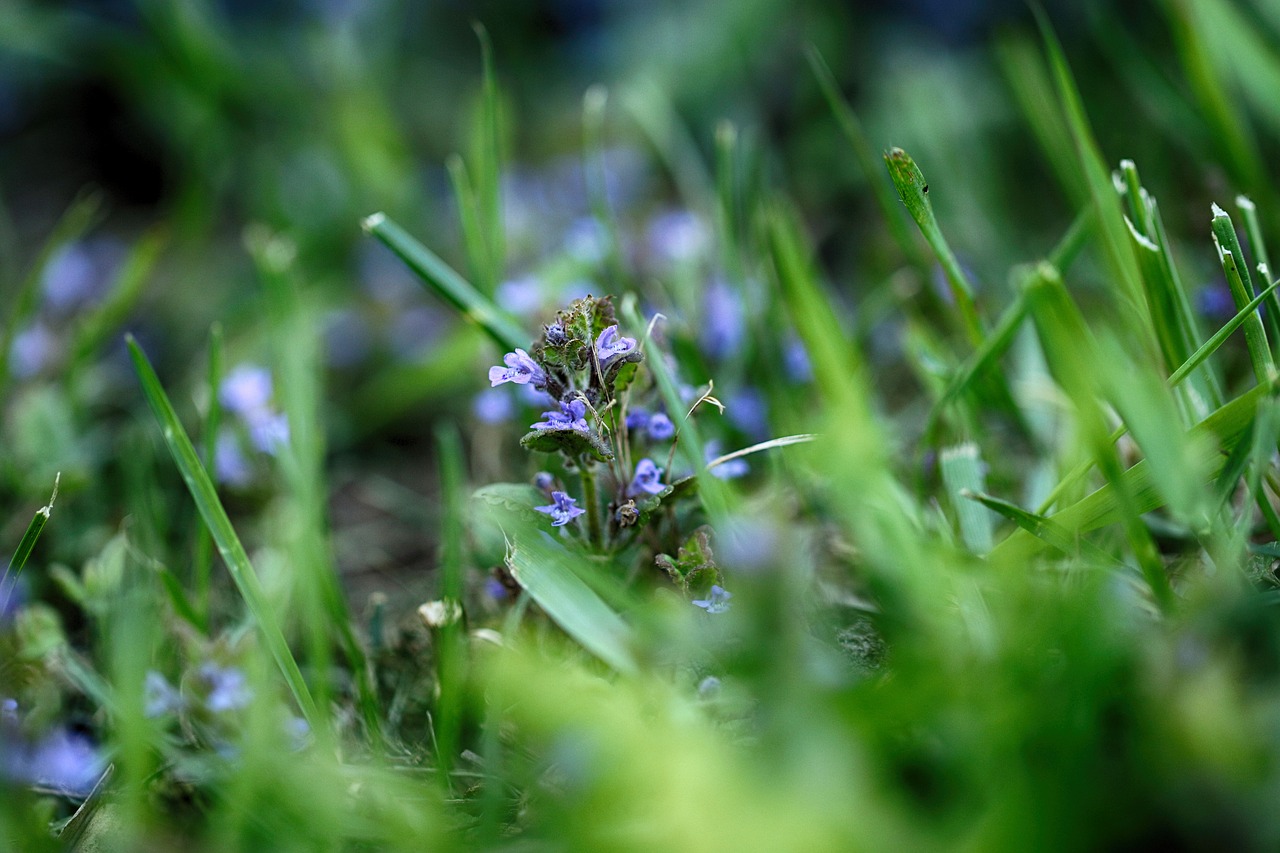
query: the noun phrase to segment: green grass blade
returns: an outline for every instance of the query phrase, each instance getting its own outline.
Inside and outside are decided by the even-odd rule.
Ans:
[[[891,186],[885,182],[880,163],[857,115],[841,93],[833,74],[816,47],[810,45],[807,54],[810,66],[827,102],[851,148],[893,237],[909,261],[920,270],[927,270],[928,262],[910,231],[900,205],[896,203]]]
[[[1029,534],[1069,556],[1080,554],[1101,565],[1124,566],[1118,560],[1086,540],[1077,533],[1073,533],[1053,520],[1027,511],[1011,503],[986,494],[967,491],[960,496],[977,502],[1014,523]]]
[[[484,296],[441,259],[411,236],[383,213],[375,213],[364,220],[363,227],[401,258],[422,281],[426,287],[458,310],[464,317],[478,325],[505,351],[528,347],[532,337],[517,322],[491,300]]]
[[[136,341],[129,335],[127,339],[130,354],[147,400],[161,428],[165,442],[188,489],[218,548],[220,553],[266,644],[308,723],[315,729],[319,723],[318,711],[254,569],[217,495],[216,491],[153,368]]]
[[[505,225],[502,214],[501,177],[502,161],[502,123],[501,96],[496,73],[491,39],[486,28],[477,22],[472,25],[481,48],[482,66],[481,106],[476,131],[474,162],[476,166],[475,196],[476,210],[485,249],[485,275],[478,278],[484,293],[492,294],[501,280],[505,265]]]
[[[494,486],[479,489],[473,499],[479,507],[496,517],[507,538],[508,546],[505,563],[514,578],[555,623],[588,651],[618,671],[625,673],[636,672],[637,666],[632,649],[631,631],[620,615],[606,604],[578,573],[591,570],[581,558],[545,534],[549,524],[546,517],[532,510],[542,495],[531,487]]]
[[[462,442],[456,427],[451,424],[439,427],[436,432],[437,448],[440,467],[442,522],[440,566],[441,584],[440,598],[447,612],[462,605],[467,562],[465,548],[465,507],[463,475],[464,468]],[[447,619],[438,629],[436,636],[439,691],[436,714],[433,719],[438,763],[443,784],[448,786],[461,731],[467,679],[467,658],[463,619]]]
[[[1202,364],[1242,325],[1251,318],[1257,320],[1256,311],[1263,302],[1273,296],[1280,287],[1280,280],[1276,280],[1237,311],[1236,315],[1195,351],[1191,356],[1170,375],[1167,383],[1171,386],[1176,386]]]
[[[939,465],[944,485],[951,499],[956,515],[961,536],[965,544],[973,554],[983,555],[989,552],[993,546],[993,518],[986,509],[970,500],[965,499],[969,493],[981,493],[985,491],[985,475],[977,444],[966,443],[957,446],[946,448],[939,454]]]
[[[49,502],[35,513],[16,549],[0,577],[0,613],[7,608],[12,588],[31,554],[41,534],[51,515],[52,509],[57,497],[60,475],[56,475],[53,490]]]
[[[1215,204],[1213,206],[1212,231],[1227,282],[1238,309],[1250,303],[1256,296],[1246,261],[1230,216]],[[1246,342],[1257,379],[1259,383],[1266,383],[1276,371],[1262,319],[1252,314],[1244,324]]]
[[[221,427],[222,407],[220,389],[223,376],[223,334],[221,324],[215,322],[210,330],[208,363],[206,379],[209,407],[203,430],[203,450],[208,470],[217,471],[217,434]],[[208,526],[202,523],[197,536],[196,552],[193,570],[195,589],[196,606],[202,628],[207,631],[210,623],[210,597],[213,550],[213,541]]]
[[[972,286],[938,226],[928,194],[929,187],[914,160],[901,148],[894,148],[885,153],[884,160],[899,197],[934,253],[945,275],[960,316],[962,328],[975,347],[981,346],[985,333],[974,303]]]

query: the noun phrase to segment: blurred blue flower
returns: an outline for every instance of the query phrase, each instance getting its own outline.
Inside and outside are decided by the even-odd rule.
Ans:
[[[541,367],[522,349],[517,348],[514,352],[504,355],[503,360],[506,367],[491,367],[488,376],[492,387],[505,383],[510,382],[522,385],[531,385],[536,388],[545,385],[546,379],[545,374]]]
[[[34,744],[26,743],[0,744],[0,772],[12,781],[48,787],[74,795],[83,795],[89,792],[102,773],[105,763],[91,741],[84,735],[59,728]]]
[[[671,439],[675,434],[675,426],[665,413],[659,412],[654,414],[648,419],[647,430],[649,438],[654,441],[665,441]]]
[[[656,495],[660,493],[666,488],[660,481],[662,471],[650,458],[644,458],[637,463],[633,480],[627,491],[628,495],[635,496],[642,494]]]
[[[749,473],[750,467],[745,458],[739,458],[729,460],[709,469],[710,473],[717,478],[727,480],[741,477]],[[711,439],[704,447],[704,457],[707,464],[720,457],[720,442]]]
[[[586,413],[586,403],[578,397],[566,403],[560,402],[560,412],[550,411],[543,412],[542,417],[546,420],[530,425],[534,429],[573,429],[585,432],[590,429],[585,417]]]
[[[18,717],[18,703],[16,699],[6,697],[0,699],[0,724],[15,725],[19,722]]]
[[[718,585],[712,585],[708,599],[694,600],[690,603],[710,613],[722,613],[729,609],[729,600],[733,595]]]
[[[145,676],[144,685],[144,715],[149,718],[153,718],[179,711],[183,706],[183,700],[178,692],[160,672],[148,669]]]
[[[505,585],[496,578],[490,577],[485,581],[485,591],[488,596],[496,601],[504,601],[509,598],[509,593]]]
[[[248,363],[238,365],[224,377],[219,387],[219,399],[225,409],[246,419],[269,407],[273,389],[271,373],[264,367]]]
[[[556,346],[563,344],[569,339],[561,322],[555,321],[545,327],[545,336],[547,343]]]
[[[721,686],[721,680],[714,676],[707,676],[699,682],[697,688],[698,696],[702,699],[708,699],[713,698],[720,692]]]
[[[747,386],[734,393],[726,405],[725,416],[733,426],[755,440],[763,439],[769,433],[768,412],[768,405],[762,393],[755,387]]]
[[[495,301],[509,312],[518,316],[536,313],[543,303],[543,295],[541,283],[535,276],[523,276],[507,280],[499,284],[495,292]]]
[[[480,392],[474,397],[472,409],[477,419],[486,424],[497,424],[507,421],[514,415],[515,405],[510,395],[502,389],[491,387]]]
[[[307,721],[301,717],[291,715],[285,723],[285,734],[288,739],[291,751],[296,752],[300,751],[308,745],[311,739],[311,728]]]
[[[248,705],[253,695],[242,671],[235,667],[224,667],[212,662],[207,662],[201,666],[198,672],[208,690],[205,705],[209,710],[218,713],[242,708]]]
[[[807,383],[812,381],[813,377],[812,367],[807,349],[802,341],[793,334],[788,339],[784,347],[783,356],[784,368],[788,377],[793,381],[799,383]]]
[[[1202,287],[1196,294],[1197,309],[1207,319],[1220,324],[1224,324],[1235,316],[1237,309],[1229,288],[1224,280],[1219,280]]]
[[[262,410],[246,418],[250,439],[256,449],[263,453],[274,455],[287,446],[290,438],[289,424],[286,414]]]
[[[703,304],[703,321],[699,335],[703,350],[710,358],[719,360],[736,354],[745,335],[746,330],[742,298],[724,280],[716,279],[705,290]]]
[[[575,506],[576,499],[568,496],[564,491],[554,491],[551,496],[553,502],[551,505],[535,508],[536,511],[550,515],[553,519],[552,526],[557,527],[563,526],[578,516],[584,514],[586,510]]]
[[[618,326],[614,324],[601,331],[596,341],[596,355],[602,369],[606,367],[614,360],[635,350],[638,342],[633,338],[618,336]]]
[[[80,307],[96,300],[105,293],[109,280],[124,254],[123,246],[118,241],[107,238],[65,244],[57,250],[44,268],[41,281],[44,306],[54,314],[68,314]]]
[[[58,338],[42,323],[37,322],[16,334],[11,342],[9,368],[12,375],[20,380],[36,375],[52,363],[59,348]]]
[[[609,237],[607,229],[593,217],[581,217],[571,224],[565,236],[564,243],[566,252],[581,262],[591,264],[600,262],[604,258],[609,246]]]
[[[215,445],[215,476],[218,482],[241,488],[249,485],[253,478],[253,472],[249,461],[241,448],[240,443],[234,431],[226,426],[219,430]]]
[[[540,490],[545,492],[551,490],[555,483],[555,477],[550,473],[545,471],[541,471],[534,475],[533,482],[534,486]]]
[[[668,262],[677,263],[692,260],[704,252],[710,241],[710,232],[708,228],[698,216],[688,211],[671,211],[662,214],[651,220],[647,230],[648,243],[652,252]]]
[[[634,432],[642,432],[647,430],[651,415],[644,408],[634,408],[629,411],[625,419],[625,424],[628,430]]]

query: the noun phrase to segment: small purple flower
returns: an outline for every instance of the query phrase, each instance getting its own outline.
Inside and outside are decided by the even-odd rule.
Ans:
[[[183,705],[183,700],[178,692],[161,673],[153,670],[148,670],[145,675],[144,688],[144,715],[148,718],[155,718],[181,709]]]
[[[10,346],[10,374],[19,379],[25,379],[35,375],[43,370],[53,362],[59,347],[58,338],[42,323],[36,323],[15,335]]]
[[[710,231],[699,217],[689,211],[671,211],[655,217],[650,223],[647,235],[649,244],[654,253],[670,262],[675,263],[692,260],[704,251],[710,241]]]
[[[541,471],[534,475],[533,482],[534,486],[540,490],[548,493],[553,487],[555,483],[555,477],[550,473],[545,471]]]
[[[709,699],[713,698],[719,694],[721,687],[721,681],[717,677],[709,675],[702,679],[697,686],[697,690],[699,698],[704,699]]]
[[[18,703],[16,699],[6,697],[0,700],[0,723],[16,726],[19,722],[18,713]]]
[[[560,402],[560,412],[548,411],[543,412],[542,417],[546,420],[530,425],[534,429],[572,429],[585,432],[589,431],[589,425],[585,419],[586,411],[586,402],[579,398],[575,398],[567,403]]]
[[[566,233],[564,242],[565,250],[575,258],[585,263],[597,263],[603,259],[609,245],[609,235],[607,230],[599,221],[592,217],[582,217],[573,222]]]
[[[547,506],[534,508],[538,511],[549,515],[553,518],[552,526],[557,527],[563,526],[578,516],[584,514],[585,510],[575,506],[576,499],[568,496],[564,491],[554,491],[551,496],[553,503]]]
[[[1237,311],[1231,292],[1225,281],[1219,280],[1205,286],[1199,290],[1196,296],[1197,308],[1202,315],[1208,319],[1215,322],[1224,323],[1234,317]]]
[[[751,468],[744,458],[735,458],[708,469],[712,475],[720,479],[734,479],[746,475]],[[712,440],[706,444],[704,450],[705,461],[709,463],[720,456],[720,442]]]
[[[706,288],[704,299],[704,321],[700,336],[703,349],[712,359],[720,359],[734,355],[740,347],[746,332],[742,298],[724,280],[716,280]]]
[[[675,427],[669,417],[664,413],[659,412],[652,415],[649,420],[647,426],[648,437],[653,441],[665,441],[671,439],[675,434]]]
[[[637,408],[629,411],[625,420],[625,424],[628,430],[635,432],[647,431],[651,415],[644,409]]]
[[[636,339],[618,336],[618,326],[614,324],[604,329],[597,338],[596,345],[596,352],[601,368],[608,366],[613,361],[635,350],[637,345]]]
[[[272,379],[270,373],[263,367],[251,364],[240,364],[223,378],[219,390],[219,399],[225,409],[244,418],[249,418],[267,409],[272,395]]]
[[[656,495],[660,493],[666,488],[660,481],[662,469],[658,468],[650,458],[644,458],[637,463],[634,478],[628,489],[628,494],[634,496],[642,494]]]
[[[523,276],[507,280],[499,285],[495,293],[496,300],[510,312],[517,315],[533,313],[541,306],[543,297],[540,281],[535,276]]]
[[[215,476],[218,482],[241,488],[248,486],[253,480],[252,468],[242,449],[234,431],[225,427],[218,432],[215,448]]]
[[[554,346],[558,346],[563,344],[569,339],[561,322],[556,321],[544,326],[546,342]]]
[[[287,416],[282,413],[276,413],[263,409],[246,418],[250,437],[255,448],[264,453],[274,455],[288,445],[290,434]]]
[[[538,389],[545,385],[546,379],[544,371],[523,349],[517,349],[513,352],[506,354],[503,359],[505,367],[491,367],[488,375],[492,387],[508,382],[512,382],[522,385],[531,385]]]
[[[244,674],[238,667],[223,667],[211,662],[200,666],[199,674],[209,688],[205,704],[208,709],[216,713],[242,708],[247,706],[252,696],[252,692],[246,682]]]
[[[499,602],[507,600],[510,597],[509,592],[504,584],[496,578],[490,577],[485,581],[485,591],[487,595],[495,601]]]
[[[722,613],[729,609],[729,600],[733,595],[718,585],[713,585],[710,590],[709,599],[693,600],[692,604],[703,609],[708,613]]]
[[[285,733],[289,741],[291,751],[298,752],[305,748],[311,742],[311,729],[306,720],[301,717],[291,715],[285,723]]]
[[[726,417],[735,427],[754,439],[759,440],[769,435],[768,404],[759,390],[751,386],[747,386],[732,395],[725,412]]]
[[[498,424],[510,419],[514,413],[515,407],[510,395],[503,390],[491,387],[477,394],[473,400],[472,410],[479,421],[488,424]]]
[[[813,375],[812,365],[805,344],[797,337],[791,335],[784,348],[783,357],[785,370],[789,378],[798,383],[808,383],[812,381]]]
[[[105,763],[90,740],[85,735],[58,728],[36,744],[14,745],[6,744],[0,759],[0,773],[15,781],[45,786],[76,795],[88,793],[101,775]]]

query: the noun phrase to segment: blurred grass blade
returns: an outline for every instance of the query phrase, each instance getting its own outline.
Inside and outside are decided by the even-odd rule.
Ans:
[[[505,351],[528,347],[532,337],[516,321],[489,299],[484,296],[442,260],[382,213],[374,213],[364,220],[363,227],[401,258],[421,279],[426,286],[460,312],[464,317],[477,324]]]
[[[7,564],[4,571],[0,576],[0,613],[4,613],[7,609],[12,588],[31,554],[49,518],[58,493],[60,474],[57,474],[49,503],[36,511],[12,557]]]
[[[706,468],[710,469],[732,460],[767,450],[816,440],[818,436],[814,434],[797,434],[768,440],[718,457],[706,463]]]
[[[988,509],[1006,518],[1031,535],[1069,556],[1084,555],[1100,565],[1123,566],[1120,561],[1086,540],[1077,533],[1073,533],[1050,518],[1029,512],[1011,503],[986,494],[969,491],[961,491],[960,496],[979,503]]]
[[[476,123],[473,161],[475,165],[475,205],[485,258],[484,275],[478,278],[484,293],[492,294],[501,280],[505,265],[505,225],[502,213],[501,177],[502,161],[502,125],[501,94],[498,84],[491,41],[487,29],[477,21],[473,27],[481,49],[482,67],[482,86],[479,116]]]
[[[143,293],[166,245],[168,236],[164,229],[156,228],[147,233],[132,247],[116,275],[110,290],[101,304],[97,306],[76,325],[70,345],[70,363],[75,366],[82,366],[119,333],[118,329],[126,320]]]
[[[19,284],[16,292],[5,296],[7,315],[0,329],[0,390],[6,385],[10,376],[9,362],[15,338],[24,323],[28,321],[38,305],[38,299],[46,268],[59,250],[79,239],[98,221],[104,197],[95,192],[78,196],[58,221],[49,237],[41,247],[27,274]]]
[[[215,322],[210,328],[209,349],[206,379],[209,398],[209,408],[203,428],[203,447],[207,470],[217,472],[217,437],[221,426],[222,406],[220,392],[223,367],[223,334],[221,324]],[[209,627],[213,542],[208,526],[202,523],[197,535],[196,552],[193,570],[195,581],[196,606],[202,628],[206,632]]]
[[[932,249],[945,275],[962,322],[962,329],[975,347],[981,346],[985,333],[974,303],[972,286],[938,226],[928,194],[929,188],[920,170],[911,157],[900,148],[894,148],[885,153],[884,160],[900,199]]]
[[[810,44],[806,52],[812,71],[841,130],[849,143],[891,234],[909,261],[920,270],[927,271],[927,259],[910,231],[900,205],[896,203],[890,185],[885,182],[881,165],[858,117],[848,102],[841,94],[833,74],[816,47]]]
[[[619,672],[630,673],[637,671],[629,627],[578,574],[574,566],[582,564],[584,558],[574,554],[549,536],[547,519],[532,509],[542,495],[531,487],[514,488],[502,485],[479,489],[474,496],[474,501],[496,517],[507,538],[506,566],[514,578],[557,625],[587,650]]]
[[[440,566],[441,581],[440,598],[447,614],[456,606],[460,611],[464,598],[465,574],[468,563],[465,545],[465,500],[463,494],[463,452],[461,439],[456,426],[449,424],[437,428],[436,437],[440,474],[442,520]],[[437,713],[433,717],[437,758],[442,784],[450,786],[454,759],[462,731],[464,701],[468,676],[463,619],[445,619],[436,632],[438,681]]]
[[[985,490],[985,476],[977,445],[969,442],[943,449],[939,456],[939,465],[944,485],[951,498],[956,515],[962,539],[971,552],[980,556],[989,552],[993,546],[993,519],[989,511],[964,497],[969,494],[982,494]]]
[[[126,340],[145,395],[159,425],[168,448],[221,554],[230,574],[256,623],[267,646],[293,694],[301,712],[314,730],[319,724],[318,711],[248,556],[219,500],[213,484],[198,457],[148,359],[132,336],[128,335]]]

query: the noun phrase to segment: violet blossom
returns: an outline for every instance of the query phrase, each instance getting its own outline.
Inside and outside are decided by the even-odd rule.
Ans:
[[[576,499],[568,496],[564,491],[554,491],[551,495],[553,503],[547,506],[536,507],[535,510],[549,515],[553,520],[552,527],[561,527],[587,511],[576,506]]]
[[[662,471],[650,458],[644,458],[637,463],[634,478],[628,489],[628,495],[636,496],[642,494],[655,495],[661,493],[666,487],[660,481]]]
[[[543,369],[522,349],[517,348],[514,352],[504,355],[503,360],[506,367],[491,367],[488,376],[492,387],[508,382],[512,382],[522,385],[531,385],[537,389],[545,386],[546,378]]]

